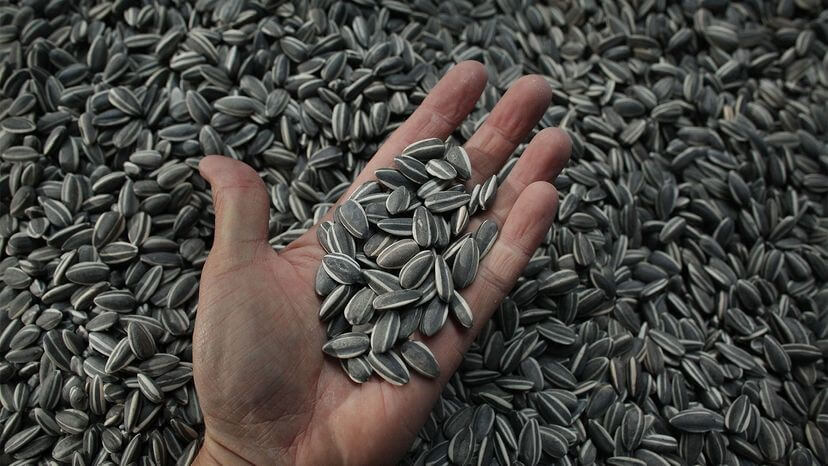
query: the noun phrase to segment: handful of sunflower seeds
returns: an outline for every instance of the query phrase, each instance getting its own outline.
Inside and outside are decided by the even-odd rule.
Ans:
[[[378,169],[375,173],[376,180],[366,182],[354,191],[348,200],[336,208],[333,221],[323,222],[317,230],[318,241],[326,252],[316,275],[315,290],[323,299],[319,313],[320,320],[328,322],[327,333],[329,340],[322,349],[326,354],[339,359],[345,372],[358,384],[367,381],[373,372],[392,384],[403,385],[410,379],[409,367],[424,376],[432,378],[439,376],[439,365],[427,345],[409,338],[417,329],[422,336],[433,336],[443,327],[450,311],[460,326],[470,328],[473,321],[471,309],[459,292],[474,282],[479,263],[495,242],[498,232],[495,222],[484,220],[473,232],[466,232],[471,215],[491,207],[497,188],[496,176],[468,191],[464,183],[471,177],[471,165],[467,152],[460,146],[447,147],[443,140],[432,138],[411,143],[395,160],[397,168]]]

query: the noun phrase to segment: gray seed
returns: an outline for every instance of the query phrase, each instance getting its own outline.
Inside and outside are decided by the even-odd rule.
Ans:
[[[338,253],[343,254],[349,257],[354,257],[356,253],[356,244],[353,236],[339,223],[333,223],[329,228],[327,235],[327,243],[331,253]]]
[[[482,184],[478,196],[478,202],[481,210],[486,210],[493,205],[498,186],[497,183],[497,177],[494,175]]]
[[[167,302],[166,304],[168,308],[178,308],[184,305],[193,297],[197,294],[199,287],[198,279],[195,274],[189,274],[181,277],[170,287],[167,297]]]
[[[560,271],[549,274],[545,280],[540,283],[539,292],[551,295],[563,295],[575,289],[579,282],[579,278],[576,272],[569,270],[560,270]]]
[[[640,443],[643,437],[646,427],[643,412],[636,406],[631,406],[626,412],[621,424],[621,441],[627,450],[634,450]]]
[[[430,211],[426,207],[420,206],[415,209],[413,215],[412,235],[417,244],[421,247],[425,248],[429,247],[435,243],[437,235],[434,218]]]
[[[400,349],[400,353],[402,357],[408,365],[410,367],[420,374],[430,378],[435,378],[439,376],[440,372],[439,366],[434,356],[425,344],[418,341],[408,340],[401,345]]]
[[[344,308],[351,297],[352,289],[347,285],[341,285],[336,288],[323,300],[319,313],[320,320],[326,321],[331,319],[344,309]]]
[[[127,367],[135,358],[135,352],[130,348],[129,338],[122,338],[115,346],[109,355],[105,363],[104,370],[104,374],[113,374]]]
[[[741,395],[733,401],[727,411],[724,420],[725,427],[730,431],[736,433],[742,433],[747,429],[750,421],[750,403],[749,398],[745,395]]]
[[[454,236],[458,236],[462,234],[466,229],[469,223],[470,218],[469,211],[467,206],[461,206],[456,210],[452,213],[450,221],[450,233]]]
[[[355,293],[346,306],[344,310],[344,315],[347,321],[352,325],[360,325],[368,323],[371,319],[374,313],[374,309],[373,302],[377,295],[371,288],[366,287]]]
[[[89,422],[89,416],[82,411],[75,409],[68,409],[55,413],[55,420],[62,432],[69,434],[79,434],[84,432]]]
[[[349,233],[358,239],[364,239],[369,236],[370,230],[366,214],[362,206],[354,200],[348,200],[339,207],[337,211],[338,215],[338,219]]]
[[[434,254],[434,274],[436,291],[439,298],[445,302],[449,302],[452,298],[454,294],[454,285],[451,272],[444,258],[439,254]]]
[[[519,456],[526,465],[537,465],[541,461],[542,453],[542,440],[539,425],[536,419],[530,419],[523,427],[520,433],[518,441],[518,448]]]
[[[377,223],[377,227],[381,230],[389,234],[396,236],[411,236],[413,227],[414,219],[403,217],[398,218],[389,218],[381,220]]]
[[[411,289],[416,288],[425,282],[431,272],[434,261],[435,254],[430,250],[426,250],[418,253],[409,260],[401,269],[399,275],[399,282],[401,287]]]
[[[692,408],[679,412],[668,420],[671,426],[686,432],[696,433],[717,432],[723,431],[724,426],[724,418],[719,414],[703,408]]]
[[[444,155],[445,149],[445,144],[440,139],[432,138],[418,141],[411,144],[402,151],[402,155],[411,157],[418,160],[427,160],[440,158]]]
[[[454,285],[457,289],[461,289],[465,288],[471,284],[476,276],[480,258],[477,243],[473,238],[469,237],[462,241],[453,257],[452,276]]]
[[[460,146],[452,146],[445,151],[445,160],[455,168],[456,172],[456,176],[463,180],[468,180],[471,176],[472,167],[467,152]]]
[[[21,449],[30,442],[40,433],[41,428],[38,424],[21,430],[7,439],[4,448],[4,452],[10,455]]]
[[[356,283],[361,280],[361,272],[359,264],[353,258],[341,253],[332,253],[324,256],[322,262],[324,269],[331,278],[338,283],[346,285]]]
[[[473,321],[473,317],[471,309],[463,297],[456,291],[454,291],[449,304],[452,312],[455,318],[460,325],[466,328],[471,328]]]
[[[394,243],[395,239],[391,236],[381,232],[377,232],[372,235],[365,243],[363,247],[363,251],[367,256],[372,258],[376,257],[387,247]]]
[[[374,309],[379,310],[394,309],[406,306],[419,300],[422,294],[419,290],[403,289],[395,290],[380,294],[373,300],[372,304]]]
[[[380,169],[375,172],[376,179],[384,186],[392,190],[402,186],[411,189],[415,187],[400,171],[393,169]]]
[[[435,298],[426,305],[420,325],[420,331],[426,336],[433,336],[442,328],[445,323],[448,316],[449,308],[449,304]]]
[[[397,276],[384,271],[367,269],[363,271],[363,277],[372,291],[377,294],[383,294],[392,291],[401,289],[401,285]]]
[[[456,464],[466,464],[469,460],[473,452],[475,441],[471,426],[467,426],[459,431],[454,435],[449,443],[448,450],[449,459]]]
[[[469,194],[453,191],[442,191],[431,194],[424,198],[424,205],[431,211],[437,213],[442,213],[451,211],[467,203],[470,198]]]
[[[457,177],[457,171],[454,166],[445,160],[441,159],[431,159],[426,164],[426,172],[437,179],[446,180],[452,180]]]
[[[390,215],[396,215],[407,210],[411,202],[412,196],[411,192],[404,187],[400,186],[392,191],[386,200],[385,206]]]
[[[474,234],[475,241],[478,243],[478,249],[480,252],[480,259],[482,260],[490,250],[496,241],[498,233],[498,226],[492,221],[487,219],[480,224]]]
[[[367,360],[373,370],[381,377],[388,382],[394,385],[402,385],[408,383],[410,378],[410,374],[404,363],[398,354],[393,349],[383,353],[369,352],[367,356]],[[390,315],[393,313],[387,313]]]
[[[403,239],[396,242],[384,249],[377,257],[376,261],[379,266],[388,269],[399,269],[409,261],[413,256],[419,252],[419,247],[413,239]]]
[[[328,295],[338,284],[329,276],[325,270],[324,265],[320,264],[316,274],[315,279],[314,288],[316,293],[320,296],[324,297]]]
[[[343,359],[341,361],[343,368],[350,379],[359,384],[367,382],[370,378],[373,372],[372,366],[369,363],[365,357],[355,357],[357,358]]]
[[[390,311],[381,313],[373,327],[370,340],[371,351],[374,353],[384,353],[392,347],[398,338],[400,326],[400,320],[399,315],[395,312]],[[374,367],[375,371],[378,368]]]
[[[568,443],[565,437],[560,433],[552,428],[554,426],[540,426],[539,429],[542,451],[546,454],[553,458],[562,458],[566,455],[568,448]],[[591,440],[588,439],[584,445],[588,445]]]
[[[141,373],[137,374],[138,386],[142,395],[151,402],[156,403],[160,403],[164,401],[164,396],[160,387],[149,377]]]
[[[409,180],[417,184],[421,184],[427,182],[430,178],[429,174],[424,163],[410,156],[401,155],[394,159],[400,173]]]
[[[335,337],[327,342],[322,348],[325,353],[331,356],[342,359],[353,358],[359,356],[367,351],[371,346],[371,341],[367,335],[363,333],[353,332],[349,332]]]
[[[156,346],[154,338],[148,329],[140,323],[133,322],[128,324],[127,331],[129,346],[136,357],[142,360],[152,357],[156,352]]]

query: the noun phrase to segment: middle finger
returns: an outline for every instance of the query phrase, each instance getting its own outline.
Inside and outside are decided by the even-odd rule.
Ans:
[[[482,125],[464,145],[474,171],[469,185],[480,183],[498,171],[513,152],[535,126],[550,104],[552,95],[551,89],[544,79],[536,74],[521,78],[513,84],[500,100]]]

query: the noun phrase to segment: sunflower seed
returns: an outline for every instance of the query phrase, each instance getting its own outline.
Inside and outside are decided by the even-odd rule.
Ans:
[[[477,243],[473,238],[469,237],[461,242],[456,254],[453,255],[452,275],[454,286],[459,289],[467,288],[474,280],[477,273],[480,257]]]
[[[136,322],[128,323],[127,330],[127,335],[130,348],[135,356],[140,359],[143,360],[150,358],[156,353],[156,346],[154,338],[148,329],[141,324]]]
[[[413,215],[412,235],[418,246],[426,248],[431,246],[437,240],[436,224],[432,214],[427,208],[420,206],[415,209]]]
[[[456,168],[451,164],[445,160],[441,159],[431,159],[426,164],[426,172],[437,179],[446,180],[452,180],[456,178],[458,174]]]
[[[526,465],[536,465],[540,463],[543,451],[542,448],[542,440],[539,425],[536,419],[531,419],[525,423],[519,435],[518,443],[519,447],[519,456]]]
[[[374,309],[373,302],[377,295],[371,288],[365,287],[355,293],[346,306],[344,310],[344,315],[347,321],[352,325],[361,325],[369,322],[374,314]]]
[[[437,213],[444,213],[460,207],[467,203],[470,199],[470,195],[462,192],[448,191],[441,191],[436,193],[428,195],[424,200],[424,205],[431,211]]]
[[[340,335],[327,342],[323,347],[323,352],[331,356],[342,359],[353,358],[359,356],[367,351],[371,346],[369,336],[363,333],[353,332],[348,332]]]
[[[55,414],[55,420],[62,432],[69,434],[80,434],[84,432],[89,422],[89,417],[85,412],[75,409],[66,409]]]
[[[383,353],[369,352],[367,356],[367,360],[373,370],[382,378],[392,384],[397,385],[402,385],[408,383],[410,376],[409,372],[399,355],[393,349]],[[388,315],[393,315],[393,313],[388,313]]]
[[[164,398],[161,388],[157,385],[155,381],[144,374],[139,373],[137,374],[138,386],[141,394],[149,401],[155,403],[161,403]]]
[[[359,264],[353,258],[341,253],[332,253],[324,256],[322,260],[323,267],[329,276],[338,283],[346,285],[356,283],[361,280],[361,272]]]
[[[438,299],[434,298],[427,305],[423,314],[420,326],[420,331],[426,336],[434,336],[443,326],[448,316],[449,308],[449,304]]]
[[[362,357],[354,357],[356,358],[344,359],[341,360],[343,368],[348,376],[356,383],[360,384],[368,381],[373,372],[372,366],[368,362],[366,358]]]
[[[400,217],[398,218],[391,218],[383,219],[377,222],[377,227],[381,230],[389,234],[396,236],[411,236],[414,222],[412,218]]]
[[[445,151],[445,160],[455,168],[456,172],[456,176],[463,180],[468,180],[471,176],[471,164],[467,153],[464,148],[457,146],[452,146]]]
[[[419,300],[422,294],[419,290],[405,289],[399,289],[380,294],[374,299],[372,304],[374,309],[379,310],[394,309],[406,306]]]
[[[444,155],[445,149],[444,143],[440,139],[432,138],[418,141],[410,144],[403,150],[401,155],[411,157],[418,160],[427,160],[440,158]]]
[[[405,211],[408,209],[411,202],[412,196],[411,192],[407,188],[400,186],[392,191],[386,200],[385,206],[390,215],[396,215]]]
[[[363,271],[363,276],[368,285],[375,294],[382,294],[396,290],[400,290],[401,288],[398,277],[385,271],[368,269]]]
[[[381,267],[388,269],[399,269],[415,255],[419,252],[419,248],[416,242],[412,239],[404,239],[395,242],[391,245],[387,247],[377,256],[376,263]]]
[[[421,184],[429,180],[430,176],[426,169],[426,165],[421,161],[409,156],[401,155],[394,159],[400,173],[405,177],[414,183]]]
[[[424,250],[415,255],[400,269],[399,278],[400,287],[411,289],[419,287],[428,277],[433,267],[435,254],[430,250]]]
[[[352,200],[348,200],[337,209],[338,217],[342,225],[352,235],[358,239],[363,239],[367,238],[370,232],[368,221],[365,211],[360,204]]]
[[[331,319],[341,311],[342,311],[351,297],[352,293],[352,289],[347,285],[340,285],[325,297],[320,307],[319,314],[320,320],[326,321]]]
[[[439,376],[440,372],[439,365],[434,356],[424,343],[417,341],[409,340],[400,345],[400,353],[402,357],[408,365],[410,367],[420,374],[430,378],[435,378]]]
[[[477,242],[480,258],[481,259],[486,256],[496,241],[498,234],[498,229],[496,224],[492,221],[487,219],[480,224],[474,234],[475,241]]]
[[[693,408],[679,412],[670,418],[669,423],[676,428],[686,432],[696,433],[715,432],[723,431],[724,425],[724,418],[719,414],[703,408]]]
[[[473,316],[470,307],[462,296],[456,291],[454,291],[449,304],[452,312],[455,318],[460,325],[466,328],[471,328],[473,321]]]
[[[481,187],[478,196],[478,202],[481,210],[486,210],[493,205],[497,190],[497,177],[493,174]]]

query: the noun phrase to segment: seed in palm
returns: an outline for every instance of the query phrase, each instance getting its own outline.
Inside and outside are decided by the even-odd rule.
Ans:
[[[495,222],[485,221],[475,237],[464,231],[470,220],[469,203],[472,195],[465,191],[463,181],[471,176],[471,165],[464,149],[454,146],[448,149],[443,141],[431,138],[411,143],[395,161],[400,170],[381,169],[374,172],[379,182],[368,182],[357,188],[348,200],[334,210],[333,220],[323,223],[317,236],[326,253],[316,275],[314,287],[323,299],[319,315],[328,325],[328,340],[322,350],[333,358],[354,360],[342,364],[343,369],[352,380],[361,384],[374,373],[394,384],[406,383],[409,378],[406,364],[419,374],[432,378],[439,374],[439,366],[425,343],[405,339],[418,328],[425,336],[433,336],[442,329],[450,310],[459,326],[469,328],[473,323],[473,312],[457,290],[470,286],[477,274],[482,248],[488,252],[498,235]],[[476,200],[478,207],[486,208],[491,205],[496,191],[496,176],[485,182],[482,200]]]

